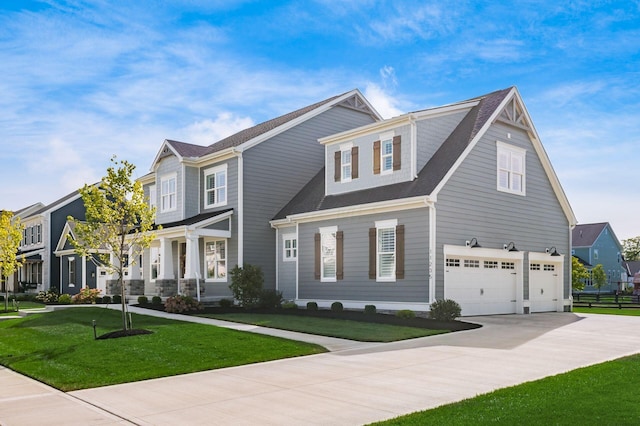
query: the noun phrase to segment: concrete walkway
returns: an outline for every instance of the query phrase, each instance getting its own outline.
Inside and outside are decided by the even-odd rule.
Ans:
[[[640,336],[628,332],[640,326],[640,318],[632,317],[562,313],[478,317],[465,319],[484,325],[479,329],[385,344],[367,344],[336,340],[333,352],[324,354],[71,392],[65,394],[9,371],[0,369],[0,425],[72,424],[134,424],[147,425],[206,424],[261,425],[336,424],[357,425],[384,419],[457,401],[501,388],[640,352]],[[226,323],[230,327],[265,332],[248,326]]]

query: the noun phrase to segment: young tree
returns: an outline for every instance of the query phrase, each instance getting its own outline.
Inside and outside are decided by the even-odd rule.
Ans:
[[[598,264],[593,268],[591,272],[592,276],[593,284],[598,290],[598,293],[600,293],[600,288],[607,284],[607,276],[605,272],[604,268],[602,264]]]
[[[624,259],[627,261],[633,261],[640,260],[640,236],[630,238],[622,241]]]
[[[71,217],[67,218],[75,224],[75,239],[70,240],[78,256],[97,259],[103,267],[116,275],[121,293],[123,330],[128,328],[126,316],[126,302],[124,282],[124,268],[135,263],[144,249],[149,247],[155,235],[151,232],[155,214],[155,208],[151,208],[146,202],[141,182],[132,180],[132,176],[135,166],[126,161],[118,161],[114,155],[111,160],[112,164],[98,185],[85,185],[80,191],[86,211],[86,221],[80,221]],[[107,248],[112,254],[98,253],[100,248]]]
[[[585,285],[584,280],[589,276],[588,272],[584,266],[577,258],[572,256],[572,289],[575,291],[582,291]]]
[[[8,278],[23,264],[24,260],[17,257],[19,245],[22,239],[24,226],[22,225],[19,217],[13,217],[12,211],[0,211],[0,282],[4,278]],[[8,287],[5,282],[5,311],[8,311]]]

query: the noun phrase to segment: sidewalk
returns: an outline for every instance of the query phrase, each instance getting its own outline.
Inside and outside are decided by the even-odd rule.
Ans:
[[[129,424],[152,425],[199,424],[267,425],[334,424],[356,425],[381,420],[467,398],[501,388],[640,352],[640,337],[627,332],[640,324],[640,319],[636,317],[558,313],[464,318],[484,325],[479,329],[385,344],[332,341],[335,352],[78,391],[64,394],[11,372],[0,371],[3,383],[5,377],[13,377],[13,391],[0,386],[0,425],[56,424]],[[251,326],[221,322],[223,326],[257,332],[265,331]]]

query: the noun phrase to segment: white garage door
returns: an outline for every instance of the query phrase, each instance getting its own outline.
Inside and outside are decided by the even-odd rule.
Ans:
[[[562,272],[561,263],[542,262],[538,261],[531,261],[529,271],[529,297],[531,305],[530,312],[542,312],[557,311],[558,303],[558,291],[559,275]]]
[[[501,314],[516,313],[516,261],[497,258],[478,258],[447,255],[445,261],[445,298],[457,301],[462,309],[462,316]]]

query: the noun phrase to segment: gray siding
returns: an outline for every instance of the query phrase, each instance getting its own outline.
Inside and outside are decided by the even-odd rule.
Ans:
[[[372,123],[373,119],[369,115],[341,107],[334,107],[328,111],[253,147],[244,153],[244,262],[260,266],[264,272],[266,288],[275,288],[275,233],[268,223],[303,187],[324,165],[324,147],[317,142],[319,138]]]
[[[417,170],[420,171],[446,139],[453,131],[469,111],[463,111],[439,117],[419,120],[416,122],[417,130]]]
[[[556,197],[526,132],[512,127],[498,123],[493,125],[474,148],[438,195],[437,210],[437,254],[436,265],[444,265],[443,244],[464,245],[465,241],[475,237],[484,248],[501,248],[503,244],[513,241],[520,251],[544,252],[547,247],[555,246],[561,254],[565,254],[564,285],[564,298],[569,297],[570,287],[569,273],[571,262],[569,240],[569,224]],[[496,140],[526,149],[526,197],[497,191]],[[444,296],[444,279],[443,268],[438,267],[436,277],[436,299]],[[528,298],[528,262],[524,267],[525,274],[524,293]],[[512,134],[510,140],[506,133]]]
[[[183,214],[183,184],[182,167],[177,157],[172,155],[162,158],[159,163],[156,172],[156,187],[158,202],[158,208],[156,216],[156,223],[160,224],[178,221],[184,219]],[[176,174],[176,189],[177,207],[174,211],[161,212],[161,182],[164,177],[174,173]]]
[[[184,185],[180,190],[184,189],[184,217],[188,218],[199,214],[200,210],[199,200],[200,196],[199,187],[199,169],[196,167],[184,166]]]
[[[428,303],[428,250],[429,232],[428,211],[426,208],[347,218],[299,225],[299,298],[316,300],[414,302],[419,303]],[[405,226],[405,278],[390,282],[378,282],[374,279],[369,279],[369,228],[375,227],[375,221],[395,219]],[[320,228],[327,226],[337,226],[344,234],[344,279],[336,282],[322,282],[314,278],[314,235]]]
[[[340,151],[341,144],[336,143],[326,147],[326,170],[327,194],[330,195],[360,190],[412,180],[411,169],[411,129],[409,125],[404,125],[393,129],[394,133],[401,136],[401,169],[389,174],[373,174],[373,145],[374,141],[380,140],[380,134],[388,132],[386,131],[372,134],[356,138],[352,141],[354,146],[359,146],[358,152],[359,160],[358,162],[359,177],[348,182],[336,182],[334,178],[335,167],[334,156],[336,151]]]
[[[214,163],[201,167],[199,174],[199,184],[195,184],[198,189],[197,200],[200,211],[203,213],[232,208],[237,212],[238,204],[238,162],[237,158],[234,158],[220,162]],[[205,187],[206,183],[204,177],[205,173],[209,170],[223,165],[227,164],[227,202],[224,206],[209,208],[205,208]]]
[[[296,227],[287,227],[278,229],[277,251],[278,277],[278,290],[282,292],[285,299],[292,300],[296,298],[296,272],[297,260],[284,260],[284,236],[287,235],[296,236]]]

